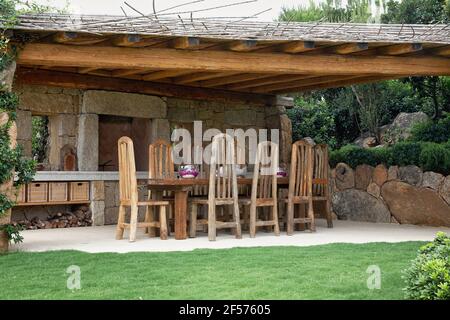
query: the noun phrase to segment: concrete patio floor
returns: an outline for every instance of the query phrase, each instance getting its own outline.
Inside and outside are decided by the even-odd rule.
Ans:
[[[404,242],[409,241],[427,241],[432,240],[438,231],[443,231],[450,235],[450,228],[423,227],[419,226],[341,221],[334,221],[335,227],[331,229],[326,228],[325,221],[318,220],[317,233],[303,232],[297,232],[292,236],[287,236],[283,231],[278,238],[271,233],[258,232],[256,238],[249,238],[248,234],[244,232],[243,239],[235,239],[232,235],[222,232],[218,234],[217,241],[213,242],[208,241],[207,235],[200,233],[196,239],[174,240],[173,235],[169,240],[163,241],[158,238],[148,238],[142,231],[138,233],[137,242],[131,243],[126,239],[119,241],[115,240],[115,226],[90,227],[80,228],[35,230],[23,232],[24,242],[20,244],[12,246],[11,250],[28,251],[75,250],[93,253],[106,252],[124,253],[129,252],[153,252],[186,251],[197,249],[216,249],[240,247],[287,246],[306,246],[336,243]]]

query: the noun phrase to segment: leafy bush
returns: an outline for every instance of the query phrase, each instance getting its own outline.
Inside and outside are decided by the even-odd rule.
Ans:
[[[420,163],[423,169],[427,171],[438,171],[444,174],[450,173],[450,149],[444,144],[426,143],[422,145],[422,150],[420,154]]]
[[[396,165],[403,166],[412,165],[416,165],[420,166],[420,156],[422,149],[422,144],[417,142],[400,142],[390,147],[391,151],[392,159],[391,164]]]
[[[375,166],[379,164],[383,163],[387,165],[391,162],[391,154],[389,149],[385,148],[366,149],[359,147],[355,145],[347,145],[338,150],[335,150],[330,153],[330,164],[333,168],[340,162],[347,163],[350,167],[354,168],[359,165],[364,164]]]
[[[370,149],[365,149],[355,145],[348,145],[336,150],[330,152],[330,164],[333,168],[340,162],[347,163],[350,167],[354,168],[359,165],[364,164],[375,166],[379,164],[383,164],[387,166],[396,165],[400,166],[415,165],[420,167],[425,171],[434,171],[445,175],[450,174],[450,141],[444,144],[439,144],[427,142],[401,142],[389,147],[374,148]]]
[[[444,232],[439,232],[433,242],[424,246],[419,249],[418,255],[409,268],[404,271],[404,277],[406,284],[404,291],[407,299],[424,300],[446,300],[450,299],[450,239]]]
[[[417,124],[412,128],[410,141],[420,141],[440,143],[444,143],[450,139],[450,114],[447,114],[445,117],[436,122],[431,120],[430,121],[422,122]]]

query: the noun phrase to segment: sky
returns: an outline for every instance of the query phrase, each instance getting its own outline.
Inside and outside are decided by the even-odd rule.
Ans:
[[[271,21],[278,17],[282,7],[295,7],[308,4],[310,0],[258,0],[254,2],[212,10],[194,13],[194,17],[242,17],[251,16],[267,9],[272,9],[261,14],[255,19],[263,21]],[[124,0],[69,0],[69,9],[70,13],[85,14],[123,15],[121,8],[121,5],[129,15],[137,14],[124,4]],[[166,12],[187,11],[210,8],[239,2],[247,0],[203,0],[203,1],[174,9]],[[133,7],[146,14],[153,13],[153,0],[125,0]],[[187,3],[195,0],[155,0],[155,6],[157,12],[177,5]],[[67,0],[35,0],[36,3],[43,4],[47,4],[60,8],[66,5]],[[186,14],[182,16],[188,16],[191,14]],[[317,2],[321,0],[314,0]]]

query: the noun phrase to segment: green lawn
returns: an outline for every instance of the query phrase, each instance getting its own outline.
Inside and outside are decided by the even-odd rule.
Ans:
[[[241,248],[222,250],[197,250],[190,252],[160,253],[139,253],[117,254],[113,253],[91,254],[74,251],[58,251],[39,253],[16,253],[0,256],[0,299],[268,299],[403,299],[401,272],[415,256],[418,248],[424,243],[416,242],[394,244],[381,243],[360,245],[340,244],[306,247]],[[66,270],[70,265],[78,265],[81,269],[81,290],[71,291],[66,288],[67,277]],[[369,265],[378,265],[382,272],[382,286],[380,290],[369,290],[366,285],[368,276],[366,272]]]

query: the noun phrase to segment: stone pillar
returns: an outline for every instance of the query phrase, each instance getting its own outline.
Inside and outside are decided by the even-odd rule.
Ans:
[[[79,114],[78,137],[77,153],[78,163],[78,171],[98,171],[98,161],[99,139],[99,122],[97,114]]]
[[[291,159],[292,137],[292,124],[289,118],[286,114],[286,110],[285,106],[272,106],[266,107],[266,123],[268,129],[279,129],[280,147],[280,163],[289,164]]]
[[[92,214],[93,226],[101,226],[105,225],[105,190],[104,181],[91,181],[91,198],[90,209]]]
[[[32,157],[32,115],[31,111],[17,110],[17,114],[16,121],[18,130],[17,131],[17,143],[22,146],[24,152],[24,156],[28,157]]]

